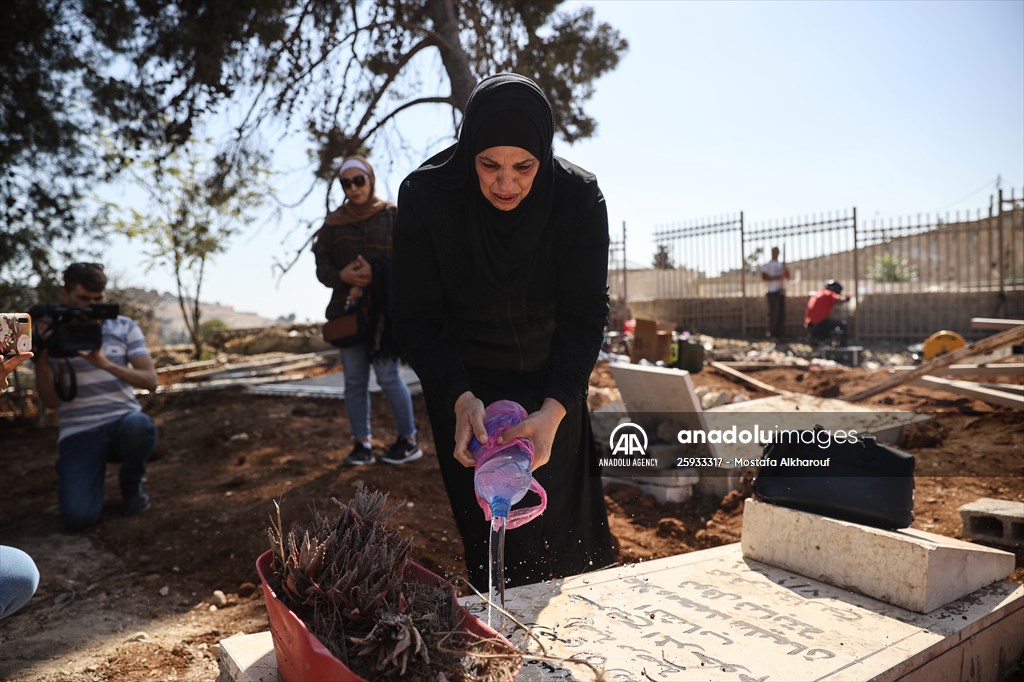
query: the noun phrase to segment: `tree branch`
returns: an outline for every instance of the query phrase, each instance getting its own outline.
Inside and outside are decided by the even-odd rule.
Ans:
[[[436,45],[434,40],[427,38],[415,45],[398,60],[393,71],[378,88],[373,98],[368,104],[362,118],[355,129],[353,137],[363,140],[368,139],[374,130],[380,129],[378,125],[371,129],[371,133],[364,138],[360,137],[360,132],[369,121],[380,100],[405,66],[418,54],[425,49]]]
[[[265,66],[276,64],[283,52],[298,36],[304,20],[309,13],[312,0],[307,0],[306,4],[299,11],[292,30],[288,38],[284,39],[270,57],[262,62]],[[268,86],[274,69],[265,68],[258,81],[259,88],[253,99],[252,105],[237,128],[240,137],[242,131],[246,126]]]
[[[289,261],[285,263],[275,257],[272,269],[279,270],[278,281],[279,283],[283,277],[297,262],[307,247],[310,246],[318,231],[313,231],[307,238],[302,245],[297,248]],[[316,221],[306,221],[307,229],[312,227]]]
[[[366,139],[369,139],[378,130],[391,119],[404,110],[420,104],[433,103],[449,104],[454,108],[458,108],[452,95],[446,96],[423,97],[404,103],[379,120],[366,134]]]

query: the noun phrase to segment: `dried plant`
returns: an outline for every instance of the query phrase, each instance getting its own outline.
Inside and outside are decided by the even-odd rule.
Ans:
[[[426,679],[445,680],[509,680],[521,657],[503,642],[484,641],[458,629],[453,616],[450,585],[432,586],[408,579],[410,543],[383,523],[403,505],[386,506],[387,495],[360,487],[348,505],[334,500],[341,510],[334,520],[317,513],[307,528],[294,528],[285,535],[279,505],[269,531],[278,591],[286,605],[300,617],[330,652],[356,673],[373,680]]]

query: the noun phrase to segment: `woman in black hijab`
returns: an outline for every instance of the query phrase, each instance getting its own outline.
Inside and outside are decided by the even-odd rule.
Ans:
[[[506,73],[482,81],[470,96],[458,143],[431,158],[402,182],[394,244],[393,323],[402,352],[421,380],[445,486],[464,545],[469,579],[478,589],[487,590],[489,525],[475,499],[469,439],[485,437],[483,407],[501,398],[520,402],[530,415],[504,437],[531,437],[535,446],[534,475],[550,496],[545,514],[506,535],[505,574],[509,587],[606,567],[617,559],[609,530],[586,399],[589,376],[595,364],[608,311],[607,262],[609,241],[606,206],[594,176],[551,153],[554,128],[550,104],[532,79]],[[530,493],[522,505],[535,504]]]

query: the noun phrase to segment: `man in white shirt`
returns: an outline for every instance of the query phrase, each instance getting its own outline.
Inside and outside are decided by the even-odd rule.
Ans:
[[[151,418],[142,411],[133,389],[156,390],[157,378],[153,361],[147,350],[143,334],[133,319],[119,315],[102,322],[102,346],[90,351],[80,351],[77,356],[62,359],[52,358],[48,349],[43,348],[37,353],[36,372],[38,394],[46,406],[58,410],[60,429],[58,441],[58,499],[61,519],[68,530],[80,530],[99,522],[103,506],[106,463],[111,461],[120,463],[119,481],[125,516],[133,516],[149,509],[150,499],[142,487],[145,468],[156,442],[156,428]],[[68,306],[83,308],[104,302],[107,279],[102,265],[94,263],[74,263],[65,270],[62,297]],[[74,376],[74,394],[60,396],[54,377],[64,387]],[[42,339],[51,338],[52,328],[46,321],[39,321],[36,325]]]
[[[762,279],[765,283],[768,308],[768,326],[767,333],[768,337],[776,341],[781,341],[784,336],[785,314],[785,281],[791,277],[785,263],[779,261],[780,247],[773,247],[771,251],[771,260],[762,266],[760,270]]]

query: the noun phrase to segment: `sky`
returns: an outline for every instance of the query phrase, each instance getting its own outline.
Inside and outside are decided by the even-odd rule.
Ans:
[[[744,211],[747,222],[756,223],[858,207],[858,217],[887,219],[923,214],[943,215],[986,208],[997,186],[1024,192],[1024,3],[1019,0],[916,2],[678,2],[667,0],[565,2],[564,7],[593,6],[598,19],[615,26],[631,45],[616,69],[595,82],[596,92],[584,109],[599,122],[595,137],[570,145],[556,138],[555,153],[595,173],[607,200],[612,239],[620,239],[625,222],[628,263],[649,267],[655,250],[651,235],[656,229]],[[288,260],[310,234],[294,227],[300,219],[320,223],[325,210],[322,189],[287,215],[265,215],[213,262],[204,280],[202,300],[273,318],[294,313],[298,321],[320,321],[331,293],[315,279],[313,258],[307,247],[290,271],[279,279],[272,272],[274,258]],[[117,284],[175,291],[171,272],[139,267],[141,244],[115,239],[107,259]],[[278,145],[277,166],[288,170],[278,181],[278,194],[299,199],[313,170],[298,141]],[[450,114],[402,120],[404,137],[424,144],[423,159],[450,143]],[[388,171],[371,155],[378,172],[378,194],[394,200],[402,177],[416,164]]]

